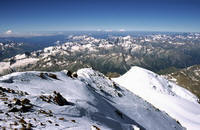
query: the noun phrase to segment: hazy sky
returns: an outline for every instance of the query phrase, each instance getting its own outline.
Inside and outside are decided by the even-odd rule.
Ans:
[[[59,31],[82,30],[117,30],[142,31],[189,31],[200,32],[200,0],[0,0],[0,33],[6,32],[4,33],[10,34],[16,32],[48,31]]]

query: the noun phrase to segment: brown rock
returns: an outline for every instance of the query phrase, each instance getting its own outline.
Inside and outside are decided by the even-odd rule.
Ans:
[[[21,103],[24,104],[30,104],[30,100],[26,98],[22,100]]]
[[[50,73],[49,72],[48,76],[54,79],[58,80],[57,75]]]
[[[78,76],[76,72],[73,72],[72,75],[72,77],[77,78]]]
[[[68,69],[67,76],[68,76],[72,78],[72,72],[69,70]]]
[[[14,104],[17,105],[21,105],[21,101],[19,99],[15,98],[12,100],[14,100]]]
[[[12,108],[8,111],[11,112],[19,112],[19,108],[18,110],[15,106],[14,108]]]
[[[61,106],[66,105],[71,105],[60,93],[54,92],[54,94],[53,101],[57,104]]]

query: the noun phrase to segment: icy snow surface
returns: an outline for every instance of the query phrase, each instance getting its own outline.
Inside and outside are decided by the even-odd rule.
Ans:
[[[148,70],[138,67],[137,68],[136,66],[131,68],[128,72],[121,76],[121,77],[113,79],[116,82],[120,85],[124,87],[145,100],[150,103],[158,109],[167,113],[172,117],[177,120],[185,127],[189,130],[199,130],[200,128],[200,104],[198,104],[198,99],[197,97],[187,90],[175,84],[170,82],[164,78]]]

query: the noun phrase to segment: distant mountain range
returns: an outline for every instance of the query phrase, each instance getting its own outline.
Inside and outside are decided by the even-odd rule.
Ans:
[[[3,59],[12,57],[18,54],[21,54],[26,52],[30,52],[42,49],[49,46],[56,45],[57,43],[55,42],[59,40],[61,41],[66,38],[63,36],[57,35],[55,36],[47,36],[23,37],[0,37],[0,61],[4,60]]]
[[[110,72],[114,72],[120,74],[122,74],[129,70],[131,66],[136,65],[149,69],[155,72],[160,72],[167,69],[171,67],[184,68],[196,64],[200,64],[200,51],[199,53],[200,45],[200,39],[198,34],[166,35],[157,35],[140,36],[123,36],[110,36],[106,38],[96,38],[89,36],[84,35],[78,36],[70,36],[66,38],[67,40],[66,42],[62,42],[58,41],[54,43],[60,45],[51,46],[37,51],[29,52],[31,54],[24,58],[23,54],[3,60],[0,64],[1,68],[1,74],[5,74],[14,71],[37,70],[52,70],[57,71],[65,69],[75,71],[80,68],[87,67],[92,67],[97,70],[106,74]],[[15,59],[16,63],[9,65],[11,60]]]

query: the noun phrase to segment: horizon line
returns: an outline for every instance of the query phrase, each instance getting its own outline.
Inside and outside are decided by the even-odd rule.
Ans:
[[[6,37],[30,37],[45,36],[61,35],[65,35],[66,32],[76,32],[74,33],[79,32],[98,32],[111,33],[115,32],[119,33],[134,32],[145,32],[160,33],[200,33],[200,32],[192,31],[153,31],[147,30],[149,31],[135,30],[126,30],[122,31],[118,30],[109,30],[111,31],[103,30],[100,31],[96,30],[67,30],[65,31],[38,31],[22,32],[18,32],[10,34],[6,34],[5,32],[0,33],[0,36],[1,38]]]

